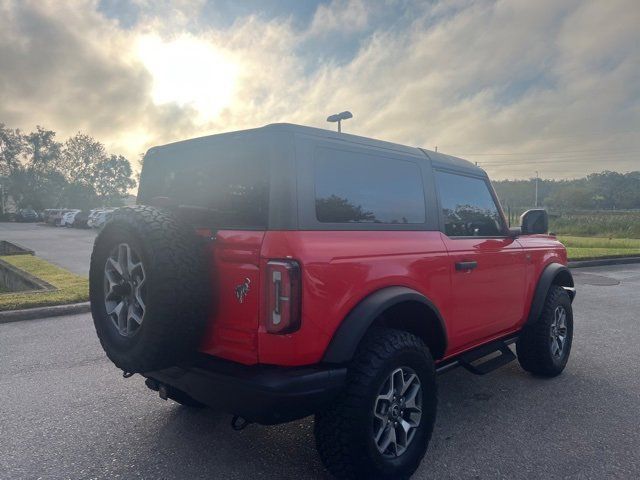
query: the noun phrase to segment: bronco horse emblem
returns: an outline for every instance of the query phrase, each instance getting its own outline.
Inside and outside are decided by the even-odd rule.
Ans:
[[[236,297],[239,302],[239,303],[243,303],[246,296],[249,293],[250,289],[250,284],[251,282],[249,278],[245,278],[244,282],[241,284],[236,286],[235,289],[235,293]]]

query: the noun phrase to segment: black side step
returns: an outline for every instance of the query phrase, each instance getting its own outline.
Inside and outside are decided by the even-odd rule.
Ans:
[[[513,361],[517,358],[507,344],[502,340],[497,342],[493,342],[472,351],[462,354],[458,359],[458,363],[467,370],[472,373],[478,375],[484,375]],[[500,354],[480,363],[472,363],[496,352],[500,352]]]

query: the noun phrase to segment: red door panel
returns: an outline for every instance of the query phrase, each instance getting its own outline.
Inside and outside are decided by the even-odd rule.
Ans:
[[[525,280],[525,259],[523,250],[518,242],[511,238],[451,238],[443,234],[441,235],[448,251],[451,274],[452,315],[448,320],[450,348],[449,353],[455,353],[489,338],[516,328],[524,314]],[[456,270],[457,262],[477,262],[474,269]]]

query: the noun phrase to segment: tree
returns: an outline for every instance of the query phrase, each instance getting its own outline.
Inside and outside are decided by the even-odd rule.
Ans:
[[[30,133],[24,137],[25,143],[25,147],[24,152],[28,166],[43,172],[52,172],[58,169],[62,145],[54,139],[56,134],[54,131],[45,129],[38,125],[36,131]]]
[[[108,157],[104,145],[88,135],[79,132],[64,143],[59,168],[69,183],[78,184],[84,186],[91,186],[93,181],[95,166],[101,162],[105,161]]]
[[[571,209],[640,209],[640,171],[625,173],[603,171],[603,172],[591,174],[586,177],[572,180],[548,180],[540,181],[539,192],[540,203],[551,208],[564,210]],[[533,206],[532,192],[534,191],[534,185],[528,181],[515,180],[493,182],[497,193],[503,205],[522,211]]]
[[[8,176],[20,166],[20,159],[24,152],[25,146],[24,138],[18,129],[14,130],[6,127],[3,123],[0,123],[0,176]]]
[[[131,178],[132,174],[131,164],[126,158],[121,155],[115,155],[111,154],[109,158],[97,163],[94,167],[92,178],[92,185],[97,195],[102,201],[103,204],[116,205],[121,204],[128,191],[136,186],[136,182]]]
[[[32,132],[26,135],[0,124],[0,177],[3,187],[13,198],[20,207],[32,206],[37,209],[60,207],[75,207],[88,208],[100,205],[120,205],[128,190],[135,187],[136,183],[132,178],[132,170],[129,161],[121,155],[109,155],[103,144],[86,134],[78,133],[62,144],[55,139],[56,133],[39,126]]]
[[[562,187],[557,189],[545,199],[545,204],[550,207],[561,210],[588,209],[593,208],[596,200],[588,187],[574,184],[567,184]]]
[[[0,127],[0,168],[5,178],[3,182],[7,192],[14,200],[19,207],[32,207],[38,209],[57,204],[61,198],[65,182],[55,169],[60,153],[60,143],[55,141],[55,132],[38,127],[36,131],[24,136],[18,129],[13,130],[6,128],[3,123]]]
[[[132,170],[129,161],[121,155],[108,155],[103,144],[92,137],[82,133],[78,133],[73,137],[69,138],[65,143],[62,150],[61,161],[59,165],[61,171],[68,183],[66,198],[69,205],[86,205],[90,206],[103,205],[119,205],[129,189],[135,187],[136,183],[132,178]]]
[[[63,205],[63,200],[67,184],[63,176],[56,171],[50,172],[44,172],[37,168],[30,166],[24,167],[22,166],[18,169],[14,170],[8,178],[8,182],[7,193],[12,196],[18,207],[22,208],[31,207],[37,210],[59,206]]]

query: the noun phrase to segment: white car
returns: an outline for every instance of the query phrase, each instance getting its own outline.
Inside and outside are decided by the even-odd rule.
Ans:
[[[91,210],[88,217],[87,224],[88,227],[92,227],[94,226],[93,224],[96,217],[102,210],[102,209],[97,208]]]
[[[91,227],[95,228],[99,228],[103,226],[109,219],[112,212],[116,209],[112,208],[107,209],[101,209],[94,212],[90,217],[87,224]]]
[[[63,214],[61,219],[60,220],[59,226],[63,226],[70,227],[72,226],[75,219],[75,216],[82,210],[76,209],[72,209],[74,210],[70,210]]]

